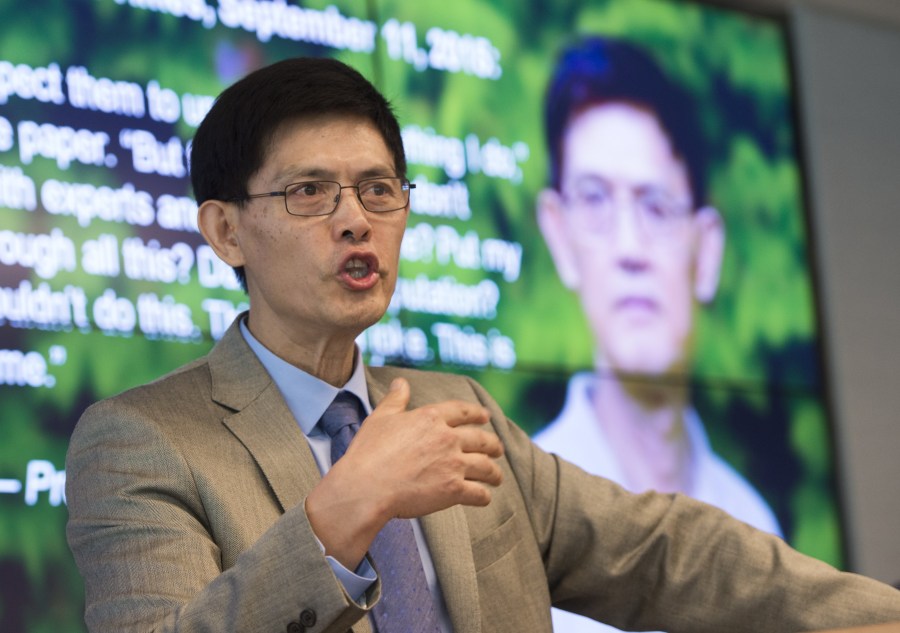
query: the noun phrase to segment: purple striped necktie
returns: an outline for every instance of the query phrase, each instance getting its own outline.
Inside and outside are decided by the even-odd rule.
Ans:
[[[382,584],[382,596],[371,612],[372,621],[378,633],[441,633],[433,598],[429,591],[411,522],[407,519],[391,519],[377,535],[369,550]],[[358,429],[363,416],[360,400],[351,393],[341,390],[326,410],[319,422],[322,428],[331,438],[331,457],[333,465],[343,455]]]

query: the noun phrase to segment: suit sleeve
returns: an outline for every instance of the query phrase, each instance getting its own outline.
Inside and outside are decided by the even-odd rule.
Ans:
[[[681,495],[631,494],[611,481],[593,476],[534,445],[525,433],[505,417],[484,389],[472,382],[478,398],[491,410],[495,429],[503,441],[510,466],[525,501],[544,564],[553,605],[611,624],[623,630],[664,630],[670,633],[807,631],[900,620],[900,592],[875,580],[840,571],[791,549],[783,540],[742,523],[719,509]]]
[[[285,631],[293,621],[313,625],[297,630],[345,632],[366,613],[346,595],[334,576],[314,536],[301,503],[286,511],[226,569],[213,526],[217,524],[198,493],[194,473],[174,441],[136,404],[106,401],[90,408],[81,419],[71,440],[67,462],[68,540],[86,585],[86,622],[91,633],[229,631]],[[369,595],[371,605],[381,588],[378,583]]]

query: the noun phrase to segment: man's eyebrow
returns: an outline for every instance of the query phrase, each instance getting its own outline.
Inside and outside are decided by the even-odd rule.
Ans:
[[[358,180],[369,178],[382,177],[397,177],[396,170],[392,167],[373,167],[357,173],[356,176]]]
[[[562,182],[563,187],[572,187],[582,183],[601,184],[610,188],[613,184],[612,181],[604,175],[592,172],[582,172]]]
[[[311,180],[326,180],[333,179],[334,174],[324,169],[315,167],[307,168],[296,166],[289,166],[277,173],[272,181],[277,184],[287,184],[300,181]]]
[[[273,183],[278,184],[287,184],[304,181],[313,180],[325,180],[338,181],[339,179],[334,171],[328,169],[317,167],[295,167],[288,167],[275,175]],[[356,181],[368,178],[381,177],[395,177],[396,173],[394,167],[372,167],[356,172],[354,176]]]

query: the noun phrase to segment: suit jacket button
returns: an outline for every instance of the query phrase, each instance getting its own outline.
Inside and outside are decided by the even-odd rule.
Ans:
[[[317,615],[315,611],[311,609],[304,609],[301,613],[299,617],[300,624],[305,627],[313,627],[316,623],[317,619]]]
[[[287,633],[304,633],[305,627],[298,622],[292,620],[287,626]]]

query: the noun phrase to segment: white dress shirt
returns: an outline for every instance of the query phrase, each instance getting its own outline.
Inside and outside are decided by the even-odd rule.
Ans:
[[[535,443],[545,450],[556,454],[589,472],[612,480],[635,492],[643,492],[628,485],[619,457],[615,453],[598,420],[589,395],[594,376],[587,371],[574,375],[570,380],[563,410],[558,417],[534,437]],[[688,409],[684,415],[686,432],[691,448],[694,489],[687,494],[692,497],[723,509],[735,517],[759,529],[781,536],[781,531],[774,514],[760,494],[735,470],[720,457],[713,452],[699,416],[693,409]],[[554,630],[564,633],[612,633],[618,629],[559,609],[553,609],[552,615]]]

